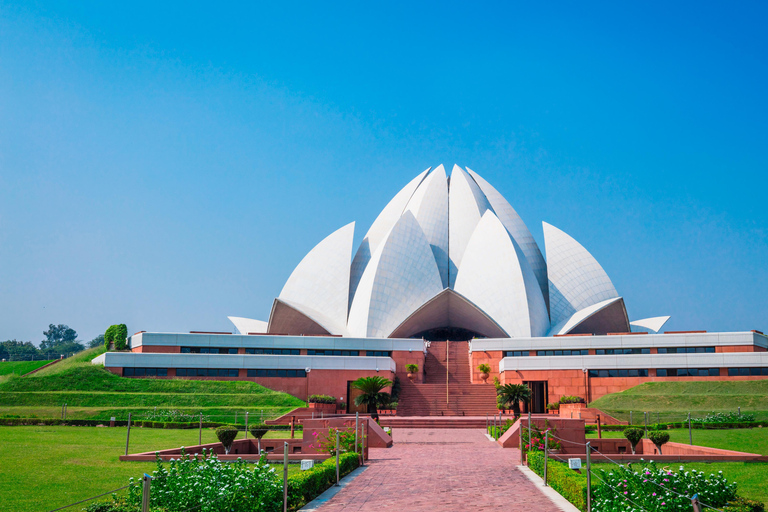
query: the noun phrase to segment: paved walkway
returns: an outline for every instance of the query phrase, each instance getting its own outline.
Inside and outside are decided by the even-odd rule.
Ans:
[[[318,508],[318,512],[345,511],[374,511],[378,512],[397,511],[417,512],[422,511],[531,511],[556,512],[560,510],[515,467],[519,462],[519,451],[515,449],[504,449],[487,439],[482,430],[466,429],[394,429],[394,446],[389,449],[370,449],[369,467],[326,503]]]

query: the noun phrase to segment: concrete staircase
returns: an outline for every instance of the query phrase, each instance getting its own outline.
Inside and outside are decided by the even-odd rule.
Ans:
[[[456,416],[483,418],[482,428],[485,424],[485,416],[497,413],[495,387],[491,384],[472,384],[471,379],[468,346],[466,342],[432,342],[425,359],[425,383],[417,384],[412,383],[406,378],[401,378],[401,389],[398,401],[397,417]]]

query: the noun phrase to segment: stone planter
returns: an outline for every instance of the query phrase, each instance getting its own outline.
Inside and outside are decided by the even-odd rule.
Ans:
[[[330,412],[332,413],[336,411],[336,407],[337,407],[335,403],[331,404],[320,403],[310,402],[308,405],[310,409],[314,409],[319,411]]]
[[[559,412],[559,416],[563,418],[581,419],[582,410],[587,408],[587,405],[583,403],[572,403],[568,404],[560,404]]]
[[[409,372],[408,374],[407,372],[407,378],[412,382],[414,381],[415,375],[415,374]]]
[[[480,379],[484,382],[482,383],[487,383],[487,381],[490,375],[488,374],[490,373],[483,372],[481,373],[480,374]]]

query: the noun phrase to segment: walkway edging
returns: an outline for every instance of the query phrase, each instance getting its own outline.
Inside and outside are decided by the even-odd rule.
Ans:
[[[518,465],[517,469],[523,473],[549,500],[564,512],[580,512],[578,508],[571,503],[560,494],[549,486],[545,486],[542,478],[526,466]]]
[[[299,510],[309,512],[317,510],[321,506],[323,505],[332,498],[358,476],[370,466],[366,465],[364,466],[360,466],[341,479],[338,486],[332,486]]]

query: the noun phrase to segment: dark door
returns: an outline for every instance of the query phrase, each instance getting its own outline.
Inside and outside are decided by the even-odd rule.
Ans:
[[[361,390],[354,388],[351,385],[353,381],[347,381],[347,413],[353,414],[356,412],[363,413],[367,413],[367,405],[356,406],[354,402],[356,397],[362,394]]]
[[[523,383],[528,386],[531,391],[531,412],[537,414],[546,413],[548,409],[546,409],[548,397],[548,381],[528,381]]]

